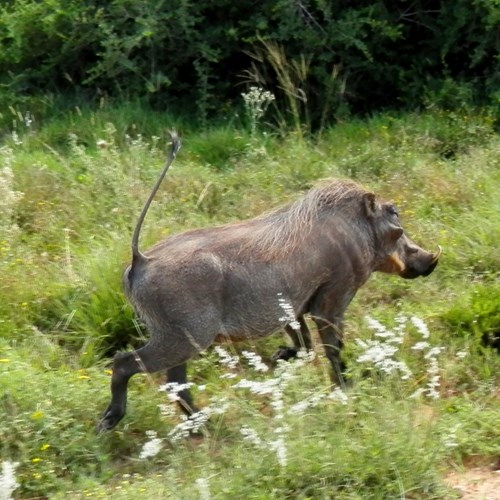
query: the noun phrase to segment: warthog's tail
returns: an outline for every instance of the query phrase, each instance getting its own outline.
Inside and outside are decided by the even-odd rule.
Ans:
[[[152,202],[168,170],[175,159],[178,152],[181,146],[181,141],[176,132],[170,132],[172,143],[172,147],[169,156],[165,165],[148,198],[140,214],[133,234],[131,247],[132,249],[132,265],[140,260],[145,258],[143,254],[140,251],[138,246],[140,233],[145,217]]]

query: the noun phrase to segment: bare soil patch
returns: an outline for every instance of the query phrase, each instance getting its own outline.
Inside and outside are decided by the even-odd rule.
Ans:
[[[500,500],[500,459],[494,461],[482,459],[475,457],[474,459],[464,460],[464,470],[454,470],[449,472],[446,476],[445,480],[446,484],[455,490],[459,498],[466,500]]]

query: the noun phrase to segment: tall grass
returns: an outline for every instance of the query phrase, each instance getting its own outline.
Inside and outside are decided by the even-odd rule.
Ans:
[[[425,247],[444,246],[444,257],[430,278],[410,282],[381,275],[373,277],[352,302],[346,318],[346,355],[354,388],[346,393],[331,392],[326,361],[319,345],[313,358],[275,366],[268,360],[282,340],[279,336],[260,342],[208,351],[189,366],[196,397],[204,412],[197,420],[199,435],[185,435],[192,423],[182,420],[162,388],[162,375],[138,376],[131,382],[129,414],[115,431],[98,437],[94,427],[109,398],[109,357],[115,350],[140,345],[146,335],[121,293],[121,275],[129,260],[130,235],[140,209],[163,163],[166,140],[162,130],[175,125],[174,120],[135,111],[103,109],[91,112],[83,110],[44,124],[36,118],[5,137],[0,152],[0,231],[0,447],[3,466],[0,487],[15,497],[85,498],[92,497],[133,498],[450,498],[442,480],[445,468],[473,455],[492,461],[500,454],[497,422],[499,355],[490,344],[498,335],[498,289],[500,210],[497,193],[500,185],[500,142],[487,113],[452,114],[438,111],[400,116],[387,115],[342,124],[307,140],[266,131],[262,119],[249,129],[221,127],[185,134],[183,148],[148,215],[141,243],[145,246],[178,231],[250,217],[299,195],[322,176],[352,177],[398,203],[408,234]]]

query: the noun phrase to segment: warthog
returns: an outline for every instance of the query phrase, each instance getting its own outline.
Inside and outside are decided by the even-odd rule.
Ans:
[[[394,205],[380,200],[372,193],[352,181],[332,181],[321,183],[295,202],[252,219],[212,228],[196,229],[172,236],[141,253],[138,247],[139,234],[148,208],[180,146],[180,140],[174,135],[170,156],[140,215],[132,239],[132,263],[124,274],[124,291],[151,335],[151,339],[145,346],[135,351],[115,354],[111,384],[112,399],[99,424],[101,430],[112,429],[125,414],[128,382],[131,376],[139,372],[154,372],[166,369],[169,382],[186,383],[186,362],[217,341],[256,339],[285,328],[293,340],[294,347],[282,349],[276,356],[286,358],[295,355],[300,347],[311,348],[311,337],[303,316],[308,312],[317,326],[324,349],[332,367],[332,379],[339,384],[344,385],[344,366],[339,355],[343,346],[342,323],[344,312],[358,290],[375,270],[408,278],[429,275],[436,267],[441,251],[430,253],[419,247],[405,235]],[[181,390],[179,394],[185,413],[197,412],[188,390]],[[301,327],[298,332],[290,326],[291,321],[281,308],[285,299]]]

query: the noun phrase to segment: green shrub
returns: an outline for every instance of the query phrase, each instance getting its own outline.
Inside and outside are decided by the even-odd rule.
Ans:
[[[343,120],[352,113],[369,113],[389,108],[416,108],[429,104],[455,108],[464,104],[489,104],[498,111],[498,6],[489,0],[460,0],[452,5],[443,3],[431,11],[419,3],[410,8],[402,1],[364,0],[353,5],[341,1],[319,2],[308,0],[298,3],[279,0],[268,1],[257,10],[250,0],[200,3],[177,0],[151,2],[131,0],[116,0],[103,7],[101,2],[13,0],[2,4],[0,12],[0,101],[5,125],[12,119],[6,107],[22,107],[37,115],[47,109],[44,100],[53,100],[61,94],[93,100],[96,105],[102,97],[119,94],[128,100],[139,98],[162,110],[190,111],[205,126],[209,117],[234,117],[243,83],[264,87],[276,96],[273,116],[283,129],[291,125],[296,133],[321,129],[336,120]],[[40,92],[48,97],[40,99]]]
[[[491,346],[496,348],[500,353],[500,285],[493,283],[491,284],[476,285],[469,291],[460,295],[453,305],[443,316],[447,324],[454,329],[455,334],[467,338],[477,350],[482,346]]]

